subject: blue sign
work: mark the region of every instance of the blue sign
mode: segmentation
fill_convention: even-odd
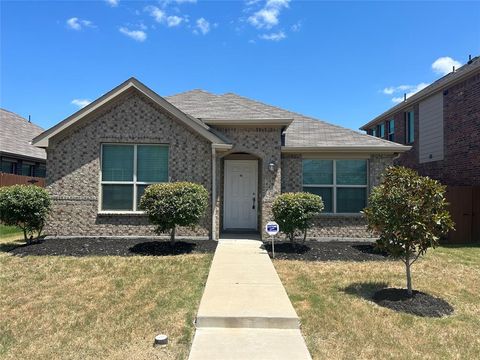
[[[278,223],[272,221],[267,223],[265,228],[266,232],[270,235],[275,235],[280,231]]]

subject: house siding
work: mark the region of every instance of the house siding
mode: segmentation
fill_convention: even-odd
[[[82,124],[52,138],[47,153],[47,188],[53,199],[53,208],[45,230],[47,234],[54,236],[123,236],[154,235],[154,228],[148,222],[146,215],[106,215],[98,213],[100,170],[100,149],[102,143],[156,143],[169,145],[169,181],[190,181],[202,184],[211,192],[211,146],[208,141],[189,130],[149,100],[135,92],[131,92],[119,99],[93,118],[85,119]],[[192,228],[181,228],[176,232],[180,235],[189,235],[208,236],[211,228],[211,217],[206,215],[199,226]]]

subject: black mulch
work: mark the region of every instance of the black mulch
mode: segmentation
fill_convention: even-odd
[[[274,246],[275,254],[275,259],[315,261],[330,261],[334,260],[349,261],[379,261],[392,260],[386,253],[382,253],[375,248],[373,243],[359,242],[329,242],[308,241],[299,243],[281,242],[276,242]],[[270,256],[272,256],[272,249],[271,242],[265,242],[264,245]]]
[[[157,256],[187,254],[192,253],[213,253],[217,245],[217,241],[207,240],[189,240],[181,239],[177,240],[173,248],[168,240],[163,240],[139,238],[118,239],[104,238],[88,238],[58,239],[52,238],[50,239],[44,239],[30,245],[20,245],[14,248],[10,247],[4,250],[15,255],[24,256],[31,255],[35,256],[52,255],[75,256],[133,256],[137,255],[150,256]]]
[[[379,305],[396,311],[408,313],[424,317],[440,317],[452,314],[454,310],[450,304],[444,300],[422,292],[417,291],[413,291],[412,297],[408,297],[407,291],[406,289],[392,288],[386,288],[376,292],[373,296],[373,301]]]

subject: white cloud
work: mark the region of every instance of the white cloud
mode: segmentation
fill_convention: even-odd
[[[78,106],[80,108],[82,108],[90,104],[92,102],[88,99],[75,99],[71,101],[71,104]]]
[[[179,16],[174,15],[168,16],[166,12],[163,10],[155,6],[147,6],[144,10],[148,12],[155,20],[156,22],[167,25],[169,27],[174,27],[180,25],[185,19]]]
[[[404,91],[404,94],[405,92],[407,98],[408,98],[430,85],[429,83],[423,83],[423,82],[416,85],[401,85],[396,87],[392,87],[386,88],[383,91],[385,94],[390,95]],[[399,103],[405,100],[403,96],[397,96],[390,99],[395,103]]]
[[[119,0],[104,0],[112,7],[117,7],[119,3]]]
[[[81,30],[85,27],[94,28],[95,26],[92,21],[76,18],[78,17],[72,17],[66,21],[67,26],[72,29],[77,31]]]
[[[210,30],[210,23],[203,17],[196,20],[196,28],[194,31],[195,35],[196,34],[202,33],[203,35],[207,34]]]
[[[296,32],[300,31],[302,26],[302,22],[300,21],[298,21],[298,22],[294,24],[291,26],[291,30],[294,32]]]
[[[161,23],[165,21],[167,17],[165,12],[157,7],[155,6],[149,6],[145,7],[145,11],[146,11],[154,18],[156,22]]]
[[[119,30],[121,33],[137,41],[142,42],[146,40],[147,36],[146,32],[145,32],[141,30],[129,30],[129,29],[125,27],[121,27]]]
[[[180,25],[183,20],[181,17],[177,16],[173,15],[175,16],[168,16],[167,19],[167,23],[168,27],[174,27]]]
[[[453,68],[454,65],[457,70],[462,64],[460,62],[450,57],[441,57],[439,58],[433,62],[431,66],[433,71],[439,74],[444,75],[448,74],[448,73],[452,72]]]
[[[267,0],[263,8],[257,11],[247,19],[250,24],[259,29],[270,29],[274,26],[278,25],[279,21],[279,17],[280,13],[283,8],[288,8],[290,0]]]
[[[275,33],[263,34],[259,35],[259,39],[260,38],[264,40],[275,41],[280,41],[286,38],[286,36],[284,32],[282,31],[280,31]]]

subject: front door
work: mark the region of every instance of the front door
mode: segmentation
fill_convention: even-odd
[[[258,160],[225,160],[224,165],[224,217],[223,226],[224,230],[237,230],[235,229],[253,230],[257,230],[257,209],[258,197],[257,193],[258,171]]]

